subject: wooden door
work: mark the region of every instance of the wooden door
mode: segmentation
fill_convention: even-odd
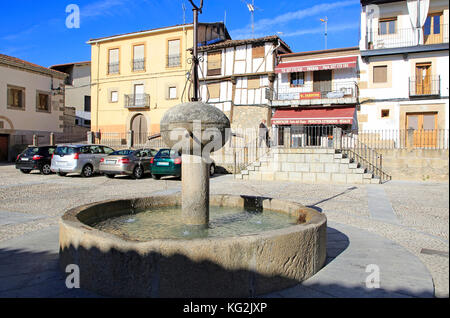
[[[136,116],[135,116],[132,121],[131,128],[133,132],[133,144],[136,145],[143,145],[146,143],[148,135],[147,124],[145,117],[141,114],[140,114]]]
[[[0,135],[0,161],[7,161],[8,159],[8,135]]]
[[[407,114],[407,129],[414,129],[413,136],[413,146],[420,148],[432,148],[436,147],[437,139],[437,113],[433,112],[428,113],[411,113]]]
[[[416,95],[430,95],[431,93],[431,63],[417,63],[416,66]]]
[[[424,40],[424,44],[428,45],[431,44],[436,44],[443,43],[443,13],[433,13],[435,14],[430,14],[427,18],[423,28]]]
[[[322,98],[326,97],[327,93],[331,92],[332,88],[332,71],[330,70],[323,70],[321,71],[314,71],[313,74],[313,91],[316,92],[321,92]]]

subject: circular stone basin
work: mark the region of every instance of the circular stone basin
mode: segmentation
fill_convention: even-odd
[[[217,195],[210,196],[210,204],[213,211],[216,207],[252,211],[279,213],[285,216],[289,223],[280,228],[259,232],[251,231],[247,234],[221,237],[158,238],[145,240],[145,236],[135,241],[124,235],[116,235],[96,229],[94,225],[102,224],[110,219],[123,217],[132,218],[128,215],[139,211],[165,209],[181,205],[181,195],[168,195],[135,199],[108,201],[81,206],[64,213],[60,223],[60,267],[64,272],[68,264],[78,264],[80,271],[80,287],[103,295],[117,297],[252,297],[293,286],[315,274],[324,265],[326,258],[326,217],[314,210],[295,203],[260,197]]]

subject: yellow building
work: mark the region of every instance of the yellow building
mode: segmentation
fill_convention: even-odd
[[[108,133],[125,133],[131,130],[137,135],[145,136],[158,133],[160,120],[166,111],[171,107],[188,100],[187,91],[189,87],[186,83],[192,64],[188,62],[191,56],[188,49],[193,47],[193,24],[179,25],[101,38],[91,40],[86,42],[91,45],[91,130],[95,132]],[[199,43],[205,45],[231,39],[223,23],[200,23],[199,28]]]

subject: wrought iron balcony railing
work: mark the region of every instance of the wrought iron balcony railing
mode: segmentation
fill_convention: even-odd
[[[429,30],[426,30],[418,28],[408,28],[396,29],[394,33],[384,34],[378,29],[373,30],[366,33],[367,45],[366,49],[369,50],[385,49],[425,45],[449,43],[449,28],[448,24],[432,25]]]
[[[118,74],[119,72],[119,62],[115,63],[109,63],[108,66],[108,74]]]
[[[181,55],[179,54],[175,55],[167,55],[166,58],[166,66],[169,67],[176,67],[181,66]]]
[[[427,76],[422,78],[409,78],[409,96],[413,97],[428,96],[432,95],[436,96],[440,96],[440,76]]]
[[[128,108],[149,108],[150,106],[150,95],[148,94],[132,94],[128,95],[125,95],[125,107]]]
[[[358,88],[356,82],[333,82],[335,83],[327,82],[314,83],[308,84],[296,87],[281,87],[276,90],[266,90],[266,98],[275,102],[280,102],[284,101],[288,102],[297,101],[300,105],[303,101],[309,103],[307,104],[324,103],[330,102],[331,99],[333,102],[340,102],[344,103],[347,101],[353,104],[358,96]]]
[[[145,69],[145,59],[134,59],[132,63],[133,71],[144,71]]]

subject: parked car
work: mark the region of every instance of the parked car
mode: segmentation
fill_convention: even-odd
[[[90,177],[99,171],[100,159],[115,151],[112,148],[101,145],[80,144],[76,145],[58,145],[53,155],[51,162],[51,171],[58,173],[58,175],[63,176],[67,175],[69,173],[77,173],[84,177]]]
[[[39,170],[42,174],[47,175],[51,173],[51,159],[52,155],[56,148],[56,146],[30,146],[17,156],[15,166],[23,173],[27,174],[34,170]]]
[[[181,153],[171,149],[167,148],[163,148],[157,153],[151,161],[151,171],[153,179],[159,179],[163,176],[170,176],[181,177],[181,168],[182,164]],[[212,162],[209,168],[210,172],[210,176],[214,175],[216,166],[214,162]]]
[[[154,149],[142,149],[136,150],[126,149],[112,152],[107,156],[100,159],[100,172],[110,178],[114,178],[115,175],[131,175],[135,179],[139,179],[143,177],[145,173],[151,173],[151,167],[150,163],[152,158],[155,156],[158,151]]]

